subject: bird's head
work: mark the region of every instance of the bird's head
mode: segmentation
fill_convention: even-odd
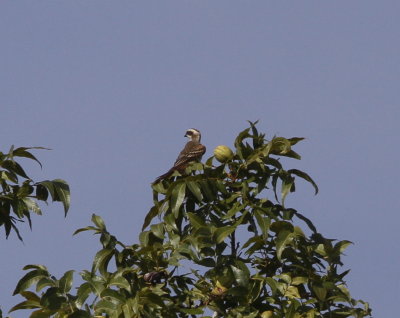
[[[188,129],[185,134],[185,137],[188,137],[190,141],[195,141],[200,142],[201,138],[201,134],[199,130],[192,128],[190,129]]]

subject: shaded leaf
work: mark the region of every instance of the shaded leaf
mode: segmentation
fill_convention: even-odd
[[[56,179],[52,181],[55,191],[55,195],[53,198],[54,201],[59,201],[63,203],[64,209],[65,215],[66,215],[69,209],[70,205],[70,190],[69,186],[66,181],[65,181],[61,179]]]
[[[291,242],[293,237],[293,233],[290,231],[285,230],[279,232],[276,243],[276,251],[277,257],[280,261],[283,252],[286,246]]]
[[[200,315],[204,313],[204,310],[200,308],[180,308],[179,311],[187,314],[194,315],[198,314]]]
[[[38,159],[32,154],[28,151],[26,150],[35,149],[50,150],[52,149],[41,147],[20,147],[13,150],[13,156],[23,157],[31,159],[37,162],[40,166],[42,169],[42,165]]]
[[[64,293],[68,293],[70,290],[72,286],[72,283],[74,270],[70,270],[64,273],[64,274],[59,281],[59,286],[60,292]]]
[[[197,183],[193,181],[190,181],[186,183],[190,191],[196,198],[199,202],[201,202],[203,198],[201,192],[200,187]]]
[[[268,232],[271,220],[270,218],[266,217],[262,214],[260,210],[255,210],[254,213],[255,217],[260,228],[262,232],[264,239],[267,238],[268,234]]]
[[[171,195],[171,202],[172,212],[175,216],[176,217],[178,216],[179,210],[185,198],[185,194],[186,184],[183,182],[179,182],[173,189]]]
[[[126,290],[129,292],[131,289],[130,285],[127,279],[122,276],[117,276],[119,277],[114,277],[110,280],[109,285],[112,286],[117,286]]]
[[[224,226],[226,227],[222,227],[215,230],[214,236],[217,243],[218,244],[224,241],[226,237],[230,235],[231,233],[235,231],[236,227],[234,226]]]
[[[284,295],[285,296],[289,298],[301,298],[298,290],[297,287],[293,286],[288,286],[288,287],[285,292]]]
[[[28,300],[26,300],[12,307],[9,311],[10,312],[16,311],[17,310],[30,309],[41,308],[40,302],[36,301]]]
[[[150,224],[153,219],[153,218],[157,216],[159,212],[159,210],[157,206],[153,206],[147,214],[144,221],[142,228],[142,231]]]
[[[75,235],[82,232],[92,230],[97,231],[97,228],[92,226],[86,226],[88,227],[78,229],[72,234]]]
[[[112,249],[103,249],[99,251],[98,251],[94,259],[92,270],[93,273],[99,270],[99,272],[104,276],[107,271],[107,267],[110,260],[114,254],[114,250]]]
[[[187,212],[187,215],[190,221],[190,222],[194,228],[206,227],[206,224],[202,218],[194,213],[190,212]]]
[[[153,234],[157,237],[161,239],[164,239],[164,225],[161,223],[157,224],[151,225],[150,229]]]
[[[79,308],[81,308],[92,291],[92,287],[90,283],[86,282],[79,286],[77,293],[77,297],[75,301],[76,306]]]
[[[297,169],[291,169],[287,172],[291,174],[297,175],[297,176],[302,178],[310,183],[311,183],[315,190],[315,194],[317,194],[319,190],[317,185],[311,177],[306,173]]]
[[[239,268],[232,265],[230,266],[236,281],[238,285],[244,287],[248,287],[249,280],[250,276],[250,273],[246,266],[243,264],[242,268]]]
[[[20,279],[13,293],[13,295],[15,295],[27,289],[34,284],[44,277],[47,277],[48,275],[47,271],[39,270],[34,270],[29,272]]]

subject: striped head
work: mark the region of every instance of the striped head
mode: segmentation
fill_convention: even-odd
[[[190,141],[193,141],[200,142],[201,138],[201,134],[199,130],[192,128],[190,129],[188,129],[185,134],[185,137],[188,137]]]

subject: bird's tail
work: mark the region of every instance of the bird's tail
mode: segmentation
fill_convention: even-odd
[[[155,184],[166,178],[167,178],[172,175],[175,170],[174,168],[171,168],[169,171],[162,175],[161,174],[158,178],[157,176],[156,180],[152,183]]]

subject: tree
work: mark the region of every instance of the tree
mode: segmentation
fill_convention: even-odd
[[[308,218],[296,210],[285,205],[285,197],[295,190],[297,179],[304,179],[312,185],[317,193],[318,187],[308,174],[296,169],[285,170],[279,157],[301,158],[291,147],[303,139],[275,137],[268,141],[256,128],[256,123],[250,123],[250,127],[241,132],[236,139],[234,152],[225,146],[218,147],[214,155],[220,162],[215,167],[212,156],[205,164],[197,163],[191,165],[184,176],[179,175],[152,186],[154,205],[147,214],[138,243],[124,244],[110,233],[100,216],[92,215],[93,225],[78,229],[74,234],[90,231],[99,235],[101,248],[95,255],[92,268],[79,273],[84,282],[72,292],[74,271],[67,271],[59,280],[51,275],[44,265],[28,265],[23,269],[29,272],[21,278],[14,292],[24,297],[24,301],[15,306],[11,310],[33,309],[32,318],[44,317],[71,318],[102,317],[211,317],[287,317],[294,318],[331,317],[367,317],[371,312],[367,302],[353,300],[343,279],[349,271],[342,271],[341,254],[351,242],[325,238]]]

